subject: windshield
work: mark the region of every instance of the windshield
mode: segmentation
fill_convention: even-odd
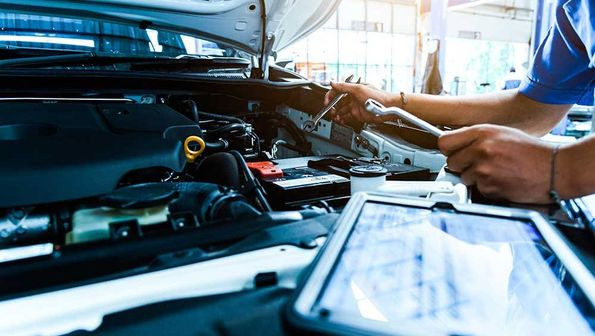
[[[98,52],[136,56],[145,56],[149,57],[162,56],[196,55],[222,57],[240,57],[245,55],[230,47],[210,41],[163,30],[142,29],[137,26],[119,24],[93,19],[80,19],[66,18],[47,15],[32,15],[28,14],[4,12],[0,14],[0,46],[4,49],[18,48],[35,49],[41,51],[69,51]],[[11,56],[2,56],[5,60]]]

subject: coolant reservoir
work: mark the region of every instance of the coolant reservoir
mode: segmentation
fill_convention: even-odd
[[[376,165],[371,165],[367,166],[362,166],[354,167],[350,169],[351,191],[351,196],[358,192],[362,192],[377,191],[379,187],[386,183],[386,176],[388,172],[386,168]]]
[[[142,209],[119,209],[104,207],[79,210],[74,213],[72,219],[72,231],[66,235],[66,243],[71,244],[110,239],[110,223],[116,223],[136,220],[139,225],[149,225],[168,221],[169,210],[167,205],[164,206],[158,206]]]

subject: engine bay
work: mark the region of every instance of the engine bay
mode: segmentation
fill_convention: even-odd
[[[380,153],[374,145],[358,139],[356,132],[346,127],[333,125],[334,139],[318,135],[306,136],[298,124],[310,115],[278,103],[210,93],[201,95],[181,94],[146,94],[61,97],[0,97],[0,152],[5,159],[0,168],[0,184],[6,192],[0,193],[0,262],[5,270],[0,277],[4,285],[0,292],[1,296],[116,275],[136,267],[152,265],[164,255],[180,252],[194,261],[236,251],[235,245],[263,229],[326,215],[343,206],[349,198],[349,168],[373,162],[387,164],[390,180],[431,180],[431,169],[412,166],[410,161],[392,163],[378,157]],[[315,238],[327,234],[326,230],[313,230],[309,242],[301,240],[293,243],[313,247]],[[323,119],[320,133],[330,131],[331,123]]]

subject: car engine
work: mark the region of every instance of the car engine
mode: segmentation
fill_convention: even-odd
[[[427,157],[403,152],[393,164],[381,158],[389,147],[389,141],[378,142],[371,130],[367,141],[351,128],[323,120],[317,133],[305,134],[299,127],[320,106],[324,90],[313,93],[305,89],[277,90],[270,98],[264,92],[235,90],[236,95],[226,94],[231,89],[224,85],[202,91],[156,89],[154,93],[132,90],[114,94],[112,89],[102,93],[89,91],[85,94],[0,96],[0,154],[4,159],[0,167],[0,184],[4,189],[0,196],[0,263],[2,267],[0,296],[112,277],[183,263],[189,263],[275,244],[291,243],[307,249],[316,247],[315,239],[328,233],[331,219],[321,226],[318,221],[335,215],[325,216],[346,204],[349,198],[349,169],[353,166],[384,162],[389,172],[387,179],[421,180],[430,178],[430,169],[409,165]],[[267,229],[283,227],[278,237],[264,234]]]
[[[263,114],[251,114],[238,117],[201,111],[196,101],[188,97],[169,98],[167,103],[156,103],[156,96],[147,96],[139,103],[129,98],[3,98],[0,104],[0,154],[7,159],[0,167],[0,185],[11,192],[0,193],[0,246],[5,247],[50,242],[69,245],[107,240],[131,239],[240,219],[256,218],[272,210],[262,188],[249,169],[246,160],[254,160],[262,156],[261,146],[271,146],[271,134],[259,137],[247,119],[262,123]],[[306,142],[295,129],[289,128],[298,140]],[[298,143],[301,153],[308,147]]]

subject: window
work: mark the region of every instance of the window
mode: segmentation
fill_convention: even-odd
[[[407,5],[399,4],[393,4],[393,32],[401,34],[415,34],[416,28],[416,24],[417,10],[416,6]]]
[[[365,2],[360,0],[352,0],[350,1],[343,1],[340,6],[338,10],[338,17],[339,29],[350,30],[364,30],[362,29],[357,29],[360,22],[365,22],[366,18],[365,15],[366,11]]]
[[[444,87],[450,94],[459,95],[496,91],[501,89],[504,77],[508,74],[511,67],[515,67],[517,73],[520,78],[524,77],[529,56],[529,45],[525,43],[502,42],[456,38],[447,38],[446,45]],[[457,52],[448,52],[454,50]]]
[[[368,1],[367,14],[367,19],[368,27],[367,31],[372,32],[384,32],[389,33],[392,31],[391,16],[391,4],[388,2],[372,1]]]
[[[279,52],[278,60],[286,62],[290,60],[294,61],[298,73],[315,81],[327,83],[331,80],[342,80],[352,74],[377,87],[392,91],[413,89],[413,71],[414,65],[416,20],[417,6],[415,2],[408,3],[404,2],[397,4],[387,0],[344,0],[339,7],[337,13],[320,29],[308,37],[305,41],[301,41]]]

